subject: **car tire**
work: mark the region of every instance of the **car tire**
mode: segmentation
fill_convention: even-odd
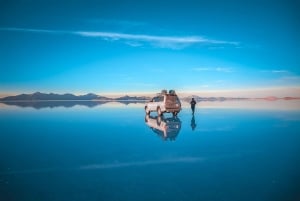
[[[157,110],[157,114],[158,116],[162,116],[163,113],[162,112],[160,107],[158,107]]]
[[[157,125],[160,126],[162,120],[160,115],[159,117],[158,115],[157,120]]]
[[[148,116],[150,113],[150,109],[149,111],[147,105],[145,108],[145,112]]]
[[[146,113],[145,120],[146,124],[147,123],[149,118],[151,117],[147,114]]]

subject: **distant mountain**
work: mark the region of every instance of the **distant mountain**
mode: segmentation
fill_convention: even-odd
[[[186,97],[180,99],[187,102],[190,102],[193,97],[196,101],[202,102],[200,101],[225,101],[236,100],[234,101],[241,100],[262,100],[269,101],[286,100],[299,100],[300,98],[300,97],[285,97],[281,98],[273,96],[271,96],[260,98],[250,98],[232,97],[202,97],[194,95]]]
[[[182,98],[183,101],[187,101],[187,102],[191,101],[192,98],[196,99],[195,100],[200,102],[201,101],[219,101],[234,100],[247,100],[248,98],[231,97],[202,97],[194,95],[193,95],[191,96],[190,96]]]
[[[49,93],[49,94],[37,92],[36,93],[30,94],[22,94],[14,96],[10,96],[6,97],[0,99],[0,101],[29,101],[56,100],[109,100],[109,98],[108,98],[91,93],[89,93],[85,95],[81,95],[77,96],[73,94],[68,93],[64,94],[59,94]]]
[[[125,95],[127,96],[118,97],[120,98],[116,98],[113,100],[120,101],[143,101],[152,99],[150,97],[142,96],[141,97],[135,96],[131,96]]]
[[[68,93],[64,94],[62,94],[48,93],[50,94],[37,92],[36,93],[30,94],[22,94],[14,96],[10,96],[2,98],[0,98],[0,101],[71,101],[75,100],[82,101],[92,101],[90,100],[97,101],[142,101],[151,99],[149,97],[141,96],[142,97],[134,96],[124,96],[117,98],[109,98],[104,96],[100,96],[92,93],[90,93],[83,95],[76,95]]]

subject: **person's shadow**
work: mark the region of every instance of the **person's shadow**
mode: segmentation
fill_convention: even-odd
[[[191,123],[191,127],[193,131],[194,131],[197,125],[196,124],[195,118],[193,114],[192,116]]]

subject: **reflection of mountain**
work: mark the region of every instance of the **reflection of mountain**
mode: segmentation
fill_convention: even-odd
[[[90,107],[95,107],[95,106],[107,103],[109,101],[11,101],[7,102],[2,102],[7,105],[12,105],[22,107],[31,107],[37,109],[45,108],[64,107],[73,107],[77,105],[80,105]]]
[[[145,117],[145,121],[146,123],[153,131],[154,132],[164,140],[168,140],[169,139],[171,141],[175,140],[179,133],[181,128],[181,123],[180,119],[176,116],[174,117],[170,117],[166,118],[163,116],[157,116],[153,117],[149,115],[146,115]]]
[[[92,101],[86,100],[88,101],[10,101],[0,102],[1,103],[8,105],[14,106],[25,107],[31,107],[37,109],[46,108],[63,107],[70,108],[68,107],[81,106],[91,107],[90,108],[100,105],[102,105],[107,103],[116,102],[121,103],[126,105],[131,104],[144,103],[143,101],[139,102],[140,101],[125,101],[127,102],[120,101]]]

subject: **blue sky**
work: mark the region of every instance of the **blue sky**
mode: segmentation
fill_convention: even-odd
[[[164,88],[177,90],[181,92],[213,90],[251,89],[281,87],[300,87],[300,61],[299,50],[300,4],[296,1],[226,1],[141,1],[137,0],[127,1],[95,1],[47,0],[41,1],[25,0],[0,1],[0,93],[4,94],[39,91],[43,92],[74,93],[85,93],[92,92],[100,94],[113,93],[156,92]]]

